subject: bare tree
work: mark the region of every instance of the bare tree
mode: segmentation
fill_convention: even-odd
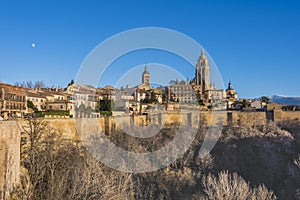
[[[26,87],[26,83],[24,81],[22,82],[16,81],[15,83],[14,81],[14,86],[22,87]]]
[[[34,88],[44,88],[45,86],[45,85],[44,81],[35,81],[34,84]]]
[[[71,143],[72,141],[65,139],[60,132],[54,129],[45,121],[38,119],[29,119],[24,127],[22,147],[22,175],[20,184],[11,195],[13,199],[70,199],[128,199],[129,187],[132,181],[130,174],[120,172],[107,168],[90,154],[86,149],[79,145]]]
[[[18,81],[14,82],[14,85],[20,87],[32,88],[41,88],[45,87],[45,84],[43,80],[39,81],[35,81],[34,84],[32,81],[28,81],[24,82],[26,81],[20,82]]]
[[[25,87],[28,88],[33,88],[33,84],[32,81],[26,81],[26,83]]]

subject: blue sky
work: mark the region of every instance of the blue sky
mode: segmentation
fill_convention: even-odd
[[[235,0],[177,1],[161,1],[157,0],[133,1],[15,1],[7,1],[0,1],[0,81],[11,83],[16,81],[37,80],[44,80],[48,86],[55,85],[65,86],[70,80],[74,79],[81,64],[90,51],[103,41],[113,35],[129,29],[144,27],[162,27],[172,29],[183,33],[193,38],[203,46],[213,59],[218,67],[225,83],[230,79],[241,97],[255,97],[266,95],[280,94],[290,96],[300,96],[299,84],[300,64],[300,1],[277,0],[267,1],[262,0],[242,1]],[[121,68],[129,69],[145,63],[159,63],[174,67],[182,73],[184,77],[192,78],[194,71],[187,63],[169,54],[150,50],[145,50],[131,55],[114,64],[101,84],[114,84],[122,74],[115,73]],[[36,44],[35,48],[31,47],[32,42]],[[151,65],[149,69],[151,74]]]

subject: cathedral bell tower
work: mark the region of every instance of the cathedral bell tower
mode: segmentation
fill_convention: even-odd
[[[195,85],[201,86],[203,92],[210,89],[210,70],[207,57],[206,57],[203,49],[201,52],[201,55],[198,60],[196,66],[195,81]]]
[[[149,85],[150,85],[150,72],[149,74],[147,66],[145,63],[144,73],[143,71],[142,78],[142,84]]]

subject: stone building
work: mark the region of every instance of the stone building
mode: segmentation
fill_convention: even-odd
[[[70,102],[67,100],[54,100],[56,101],[47,102],[47,108],[45,109],[50,110],[63,111],[67,111],[71,109],[72,109],[72,105],[71,102]]]
[[[201,52],[201,55],[198,60],[196,64],[196,67],[195,76],[191,83],[195,92],[201,96],[205,91],[213,89],[213,86],[211,85],[210,78],[210,69],[207,57],[206,58],[205,54],[203,49]]]
[[[221,90],[217,90],[213,89],[215,90],[207,90],[204,92],[204,96],[205,102],[207,102],[209,107],[212,109],[217,110],[225,110],[227,108],[226,101],[226,94],[224,90],[220,89]]]
[[[1,82],[0,87],[0,116],[1,116],[5,119],[19,117],[23,117],[25,114],[27,110],[26,93],[26,89],[22,87],[14,86],[7,84],[2,84]]]
[[[134,101],[134,94],[133,96],[134,91],[130,89],[124,89],[118,90],[118,88],[115,92],[115,96],[116,96],[114,103],[114,108],[112,108],[116,111],[128,111],[130,106],[130,101]]]
[[[145,63],[144,73],[143,71],[142,78],[142,84],[138,85],[137,88],[140,89],[149,90],[151,89],[150,82],[150,72],[149,74],[147,66]]]
[[[67,87],[66,92],[68,95],[67,102],[62,106],[66,106],[70,111],[70,115],[75,116],[76,116],[76,110],[78,110],[83,107],[95,111],[98,107],[99,95],[99,91],[94,87],[88,85],[84,85],[72,84]],[[54,103],[53,106],[55,106]]]
[[[226,90],[227,107],[229,109],[233,108],[232,107],[232,104],[238,100],[238,95],[235,90],[234,90],[232,86],[231,81],[229,81],[228,86]]]
[[[145,100],[146,99],[147,91],[144,89],[138,89],[134,91],[133,96],[134,94],[134,99],[136,102],[140,102]]]
[[[194,89],[192,85],[188,83],[188,80],[184,81],[180,81],[180,83],[177,79],[176,81],[171,81],[172,84],[171,85],[166,87],[166,95],[168,100],[172,102],[187,103],[192,103],[197,101],[197,98]]]
[[[208,61],[203,49],[199,58],[196,64],[195,76],[191,82],[185,81],[171,81],[172,84],[166,88],[166,97],[169,101],[173,102],[186,103],[192,103],[201,102],[208,106],[219,107],[223,107],[223,97],[225,100],[224,90],[216,90],[214,86],[210,83],[210,69]],[[220,103],[221,105],[217,105]]]
[[[259,100],[255,100],[250,103],[250,108],[252,108],[258,110],[262,110],[266,104],[267,103],[262,102],[264,101]]]
[[[108,99],[114,101],[115,101],[116,97],[116,88],[115,88],[111,86],[106,86],[102,88],[97,88],[96,91],[96,95],[97,95],[99,100]]]
[[[150,96],[148,92],[148,96],[149,100],[151,98],[151,94],[152,92],[155,96],[157,100],[157,103],[162,104],[163,102],[163,98],[164,88],[152,88],[150,91]]]
[[[29,90],[27,91],[27,95],[26,100],[31,101],[36,108],[40,111],[45,111],[47,107],[46,105],[47,101],[47,99],[45,95],[38,89],[36,90]],[[29,113],[33,111],[28,110],[27,112]]]
[[[55,87],[57,88],[51,87],[53,88],[43,88],[39,89],[39,92],[45,96],[48,102],[52,102],[58,100],[67,100],[67,93],[60,88],[61,87]]]

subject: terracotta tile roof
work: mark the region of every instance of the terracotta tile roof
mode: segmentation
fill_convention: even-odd
[[[42,98],[46,98],[45,95],[39,92],[29,91],[27,91],[27,96],[29,97]]]
[[[26,89],[23,87],[15,86],[7,84],[0,83],[0,88],[3,88],[7,91],[11,93],[21,93],[22,95],[26,95]]]

